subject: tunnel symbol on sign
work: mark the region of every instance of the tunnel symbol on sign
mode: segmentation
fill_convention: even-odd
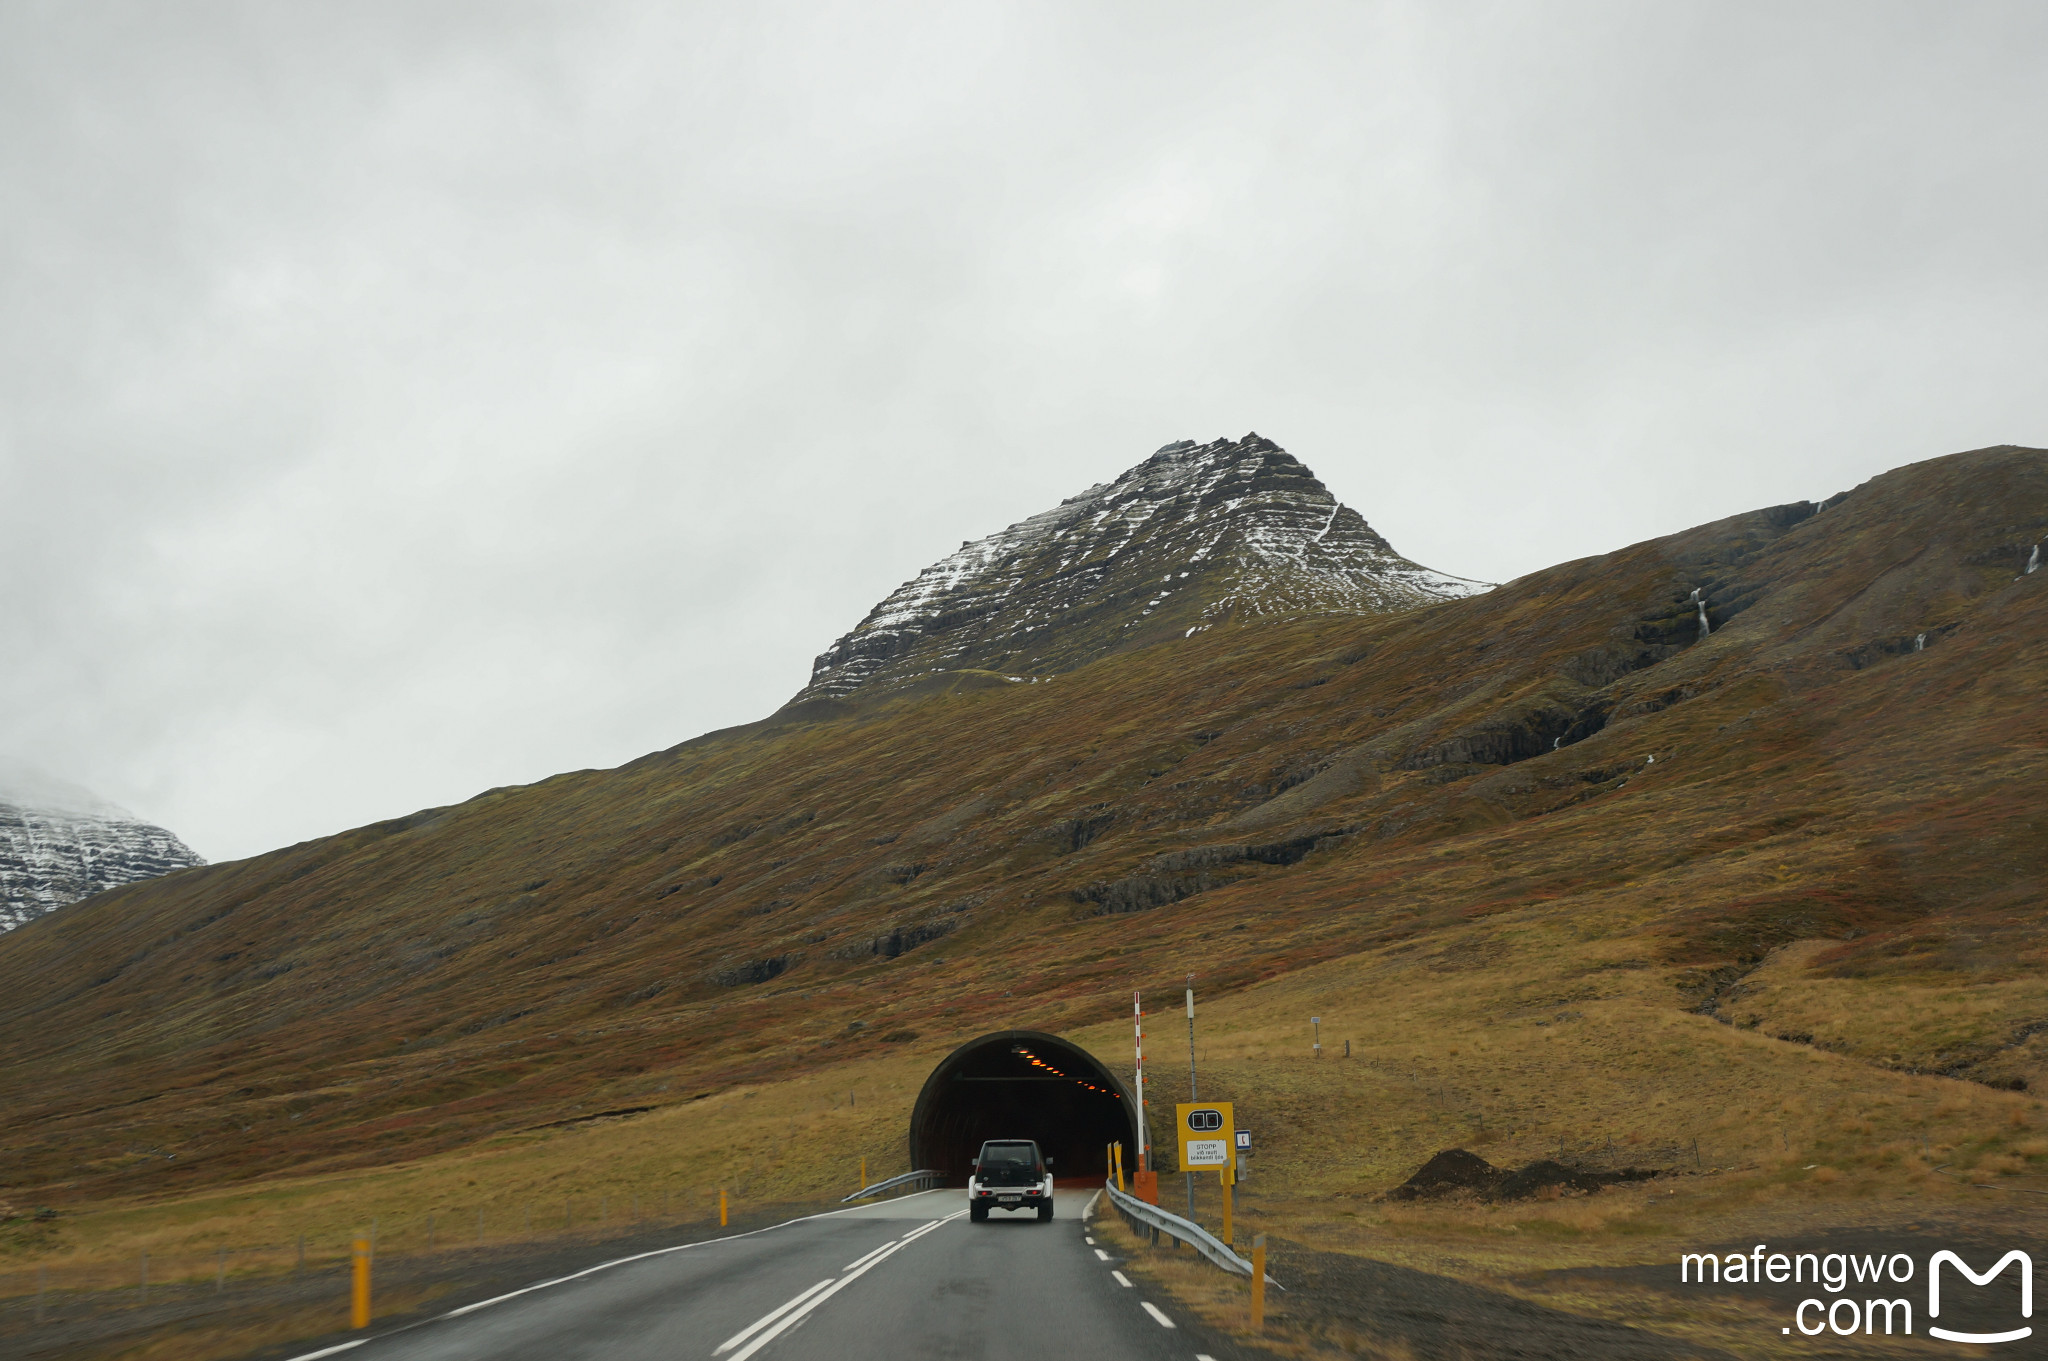
[[[1187,1122],[1189,1129],[1197,1131],[1219,1131],[1223,1125],[1223,1118],[1220,1111],[1212,1109],[1200,1109],[1188,1113]]]

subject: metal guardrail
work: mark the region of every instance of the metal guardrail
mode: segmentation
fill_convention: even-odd
[[[943,1180],[944,1174],[934,1169],[918,1169],[865,1187],[842,1199],[842,1204],[875,1196],[900,1187],[913,1184],[927,1185]]]
[[[1249,1277],[1253,1271],[1252,1263],[1239,1256],[1227,1245],[1191,1221],[1163,1210],[1117,1189],[1113,1183],[1105,1183],[1104,1192],[1135,1231],[1142,1227],[1150,1230],[1155,1243],[1159,1235],[1164,1234],[1185,1242],[1224,1270]],[[1284,1290],[1268,1273],[1265,1278],[1267,1283]]]

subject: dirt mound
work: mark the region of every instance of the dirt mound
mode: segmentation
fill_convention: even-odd
[[[1438,1152],[1403,1184],[1390,1192],[1390,1198],[1404,1200],[1438,1198],[1459,1192],[1471,1192],[1490,1197],[1507,1175],[1478,1155],[1461,1148]]]
[[[1614,1172],[1595,1172],[1545,1159],[1514,1170],[1497,1168],[1475,1153],[1460,1148],[1438,1152],[1405,1182],[1388,1193],[1389,1200],[1435,1199],[1465,1193],[1488,1199],[1510,1200],[1529,1198],[1554,1188],[1561,1193],[1590,1194],[1607,1184],[1648,1179],[1658,1174],[1652,1170],[1630,1168]]]
[[[1597,1192],[1603,1183],[1603,1176],[1568,1167],[1554,1160],[1538,1160],[1501,1178],[1494,1194],[1496,1198],[1509,1200],[1527,1198],[1553,1187],[1563,1191],[1586,1193]]]

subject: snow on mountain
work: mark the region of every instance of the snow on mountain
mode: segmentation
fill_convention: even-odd
[[[1403,558],[1353,509],[1343,505],[1292,454],[1254,433],[1237,440],[1171,443],[1121,476],[950,554],[895,591],[816,660],[812,679],[796,700],[843,697],[865,687],[946,671],[986,670],[1028,679],[1063,670],[1115,649],[1194,633],[1235,616],[1306,613],[1376,613],[1409,609],[1488,590],[1490,586],[1434,571]]]
[[[0,766],[0,932],[11,930],[68,903],[114,887],[205,862],[168,831],[148,823],[81,788],[31,770]]]

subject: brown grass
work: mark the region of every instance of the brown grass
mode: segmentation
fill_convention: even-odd
[[[821,1199],[905,1165],[904,1128],[920,1082],[952,1044],[1013,1025],[1061,1031],[1123,1067],[1132,989],[1160,1004],[1197,974],[1203,1093],[1230,1097],[1255,1138],[1244,1223],[1443,1274],[1510,1283],[1555,1267],[1660,1261],[1682,1244],[1789,1227],[2018,1216],[2025,1177],[2046,1171],[2048,936],[2037,909],[2048,880],[2048,613],[2000,554],[2048,522],[2048,457],[1999,451],[1902,469],[1796,529],[1753,515],[1550,570],[1473,601],[1388,618],[1275,620],[1109,657],[1045,684],[939,693],[707,738],[613,772],[586,772],[107,895],[0,939],[0,1024],[15,1043],[0,1077],[0,1199],[61,1218],[0,1223],[0,1268],[118,1269],[142,1251],[201,1270],[218,1248],[340,1243],[376,1218],[381,1242],[415,1251],[430,1213],[446,1233],[512,1234],[566,1197],[582,1216],[664,1194],[698,1220],[722,1183],[746,1206]],[[1669,1174],[1594,1197],[1504,1205],[1389,1205],[1375,1198],[1448,1146],[1509,1166],[1564,1152]],[[1459,742],[1511,731],[1558,696],[1606,708],[1600,732],[1504,765],[1438,759]],[[1091,887],[1135,880],[1175,889],[1169,857],[1252,846],[1196,893],[1149,910],[1098,916]],[[1696,645],[1684,594],[1702,580],[1748,608]],[[1154,1028],[1154,1110],[1179,1098],[1178,1018]],[[1323,1059],[1309,1055],[1309,1016],[1322,1016]],[[937,933],[899,955],[903,927]],[[1933,628],[1924,654],[1895,646]]]

